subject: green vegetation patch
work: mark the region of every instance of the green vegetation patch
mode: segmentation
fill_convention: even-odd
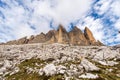
[[[100,80],[120,80],[120,77],[117,76],[117,74],[120,74],[119,72],[120,72],[119,68],[120,70],[120,63],[116,65],[112,66],[102,65],[99,63],[94,61],[90,61],[93,63],[102,70],[98,71],[100,72],[96,72],[94,71],[90,73],[97,74],[101,77],[99,78],[103,78]],[[113,71],[108,71],[111,69]]]
[[[27,67],[32,68],[36,68],[34,67],[38,68],[42,68],[45,64],[45,61],[43,60],[32,58],[28,60],[26,60],[24,61],[19,64],[18,67],[21,69],[23,69]]]
[[[46,63],[46,61],[38,59],[32,58],[27,60],[26,60],[17,65],[20,69],[20,71],[12,75],[8,74],[6,76],[6,80],[49,80],[47,79],[52,80],[63,80],[64,76],[63,78],[63,75],[59,74],[51,76],[47,76],[44,74],[41,76],[36,72],[33,71],[33,72],[28,73],[27,70],[28,67],[34,69],[35,68],[39,69],[44,67]]]

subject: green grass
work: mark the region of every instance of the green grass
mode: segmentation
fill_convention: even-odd
[[[52,80],[62,80],[64,78],[63,75],[59,74],[51,76],[47,76],[43,75],[41,76],[37,73],[32,73],[28,74],[25,72],[19,72],[15,74],[8,77],[7,76],[7,80],[49,80],[47,79]]]
[[[47,79],[52,80],[64,80],[64,75],[60,74],[53,75],[51,76],[47,76],[44,74],[41,76],[36,72],[33,71],[33,72],[28,73],[26,68],[28,67],[33,69],[35,68],[39,69],[44,67],[46,64],[46,62],[48,63],[52,62],[52,59],[46,60],[47,61],[42,60],[33,58],[32,59],[26,60],[22,62],[18,65],[17,65],[20,69],[20,71],[12,75],[8,74],[6,76],[6,80],[49,80]],[[95,79],[78,79],[81,80],[120,80],[120,76],[119,78],[116,74],[120,74],[120,69],[119,71],[120,67],[120,63],[114,66],[109,66],[101,65],[100,63],[90,60],[89,61],[91,62],[96,65],[96,66],[100,68],[100,70],[98,71],[94,71],[88,72],[94,74],[98,74],[99,78]],[[80,64],[80,60],[75,60],[77,61],[68,61],[63,63],[57,64],[59,65],[63,65],[67,67],[69,70],[69,68],[71,64],[78,65]],[[110,72],[106,69],[114,69],[112,70],[114,71]],[[74,78],[70,80],[75,80]],[[35,64],[37,63],[38,65]]]
[[[20,69],[20,71],[12,75],[8,75],[10,74],[6,75],[7,80],[39,80],[40,78],[39,74],[37,73],[32,73],[28,74],[27,71],[26,67],[27,69],[27,67],[31,68],[35,68],[35,67],[39,69],[43,67],[45,65],[45,61],[38,59],[30,58],[32,59],[26,60],[17,65]],[[37,62],[38,65],[36,65]],[[38,66],[39,64],[40,66]],[[41,64],[42,64],[43,65],[41,65]]]
[[[27,72],[25,71],[21,71],[17,73],[7,77],[6,79],[9,80],[39,80],[40,78],[39,74],[37,73],[33,73],[27,74]]]
[[[104,80],[120,80],[120,76],[119,78],[116,74],[118,73],[119,70],[120,72],[119,68],[120,70],[120,63],[114,66],[110,66],[102,65],[101,64],[97,62],[91,61],[93,63],[102,70],[99,71],[101,72],[93,72],[95,71],[91,72],[94,74],[98,74],[100,77],[101,78]],[[106,69],[111,69],[114,70],[110,72]]]
[[[38,59],[31,58],[32,59],[26,60],[20,63],[18,66],[20,69],[23,69],[27,67],[34,68],[36,67],[36,68],[42,68],[45,65],[45,61]],[[36,64],[38,64],[37,66]],[[40,65],[38,66],[38,65]]]
[[[6,80],[49,80],[47,79],[52,80],[62,80],[63,76],[64,75],[59,74],[51,76],[45,76],[44,74],[41,76],[36,72],[27,73],[27,69],[26,68],[28,67],[34,69],[35,67],[39,69],[45,66],[46,63],[47,62],[39,59],[37,59],[31,58],[33,59],[26,60],[22,62],[18,65],[17,65],[20,69],[20,71],[12,75],[8,74],[6,76]],[[37,66],[41,64],[44,64],[40,66]],[[36,65],[37,62],[38,65]]]
[[[60,63],[57,65],[62,65],[68,68],[69,69],[71,65],[79,65],[81,62],[81,60],[77,58],[77,59],[69,61],[63,62],[64,63]]]

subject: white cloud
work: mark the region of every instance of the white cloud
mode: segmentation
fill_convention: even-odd
[[[85,16],[88,10],[89,10],[92,3],[92,0],[86,0],[82,1],[80,0],[73,0],[75,1],[71,0],[51,0],[54,1],[54,5],[55,6],[51,7],[51,1],[47,0],[45,0],[40,2],[34,1],[31,3],[35,5],[32,5],[33,10],[34,8],[33,17],[45,16],[44,17],[48,19],[51,18],[55,21],[53,22],[57,25],[53,25],[56,26],[61,23],[63,25],[66,27],[70,24],[69,23],[81,18]],[[83,7],[84,5],[84,9]]]
[[[120,17],[120,8],[119,10],[120,6],[120,0],[116,0],[112,2],[114,3],[111,4],[111,10],[113,13],[115,15]]]
[[[109,44],[112,45],[118,43],[120,43],[120,40],[118,35],[119,35],[117,31],[120,30],[120,23],[119,25],[120,19],[120,9],[119,11],[120,4],[120,0],[101,0],[97,2],[93,8],[94,8],[96,14],[98,14],[98,16],[101,16],[99,19],[103,24],[100,25],[104,26],[102,32],[101,30],[102,34],[104,34],[101,38],[101,39],[105,44]]]
[[[120,30],[120,19],[118,19],[115,24],[114,27],[119,30]]]
[[[113,16],[111,17],[115,16],[120,17],[120,9],[119,11],[120,4],[120,0],[106,0],[108,1],[105,0],[101,0],[97,2],[94,7],[96,13],[100,14],[98,15],[102,15]]]
[[[104,28],[100,19],[95,19],[92,17],[87,17],[83,20],[84,24],[81,25],[81,23],[78,23],[79,29],[80,27],[83,31],[85,27],[87,27],[91,30],[93,34],[96,39],[97,40],[98,40],[102,41],[104,34],[103,28]]]
[[[50,23],[52,22],[52,27],[56,29],[60,23],[68,30],[69,30],[69,26],[71,22],[78,22],[79,19],[79,23],[75,23],[79,28],[83,30],[85,27],[86,25],[93,33],[93,34],[97,40],[99,40],[107,44],[107,43],[120,42],[120,39],[119,34],[116,33],[115,30],[120,30],[120,9],[119,11],[120,4],[120,0],[101,0],[97,1],[97,3],[93,5],[91,4],[96,0],[0,0],[2,1],[8,5],[7,7],[0,7],[0,11],[1,11],[5,18],[2,18],[0,15],[0,41],[6,41],[14,39],[17,39],[26,36],[38,34],[41,32],[46,32],[51,29]],[[99,16],[96,17],[103,16],[100,18],[94,18],[95,16],[90,15],[91,12],[95,13]],[[111,24],[108,22],[104,22],[104,19],[107,19],[113,22],[111,25],[105,25],[107,24]],[[94,10],[93,12],[91,8],[95,9]],[[117,34],[114,36],[112,35]],[[84,24],[82,23],[83,21],[84,23]],[[107,33],[107,34],[104,33],[108,32]],[[33,27],[35,28],[30,28]]]
[[[120,34],[117,32],[120,31],[120,19],[118,19],[114,25],[114,26],[117,31],[116,30],[116,35],[114,39],[115,42],[120,42]]]
[[[110,3],[111,5],[112,0],[106,0],[108,1],[104,0],[101,0],[99,1],[95,4],[94,8],[98,14],[102,15],[107,12],[110,8]]]
[[[115,40],[117,42],[119,42],[120,40],[120,34],[117,34]]]
[[[53,27],[55,27],[56,28],[60,23],[66,27],[66,29],[68,29],[68,25],[72,22],[79,19],[83,17],[87,14],[87,12],[90,8],[91,5],[93,1],[91,0],[83,0],[85,1],[79,0],[45,0],[20,0],[0,0],[7,4],[7,7],[4,6],[4,8],[2,7],[0,7],[0,11],[2,12],[6,19],[0,18],[0,22],[2,23],[0,26],[2,28],[7,27],[7,29],[2,29],[3,32],[5,32],[0,34],[2,34],[1,41],[4,41],[5,37],[3,36],[11,36],[7,38],[6,41],[13,39],[17,39],[21,37],[28,36],[32,34],[37,34],[41,32],[46,32],[51,29],[50,24],[51,20],[53,20]],[[30,28],[31,24],[34,28],[35,26],[35,29]],[[7,30],[8,30],[10,34],[6,33]],[[0,29],[1,31],[1,28]]]

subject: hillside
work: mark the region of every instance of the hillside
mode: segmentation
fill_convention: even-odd
[[[32,44],[12,45],[0,45],[0,80],[49,80],[47,79],[52,80],[120,80],[120,48],[118,47],[98,46],[72,46],[65,44],[53,43],[55,44],[38,43],[36,44]]]

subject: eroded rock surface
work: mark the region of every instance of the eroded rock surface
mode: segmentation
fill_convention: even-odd
[[[87,39],[92,43],[96,42],[95,38],[94,38],[92,33],[86,26],[84,32],[86,39]]]
[[[84,33],[78,28],[76,26],[69,32],[67,32],[65,28],[61,25],[59,25],[58,30],[51,30],[47,33],[46,34],[42,33],[39,34],[35,36],[32,35],[31,37],[27,39],[27,37],[22,38],[17,40],[10,41],[6,43],[3,44],[8,44],[10,45],[15,44],[19,45],[17,44],[23,44],[38,43],[56,43],[69,44],[73,45],[86,46],[91,45],[100,46],[104,45],[98,40],[99,41],[95,40],[95,39],[91,31],[91,30],[86,27],[85,28]]]
[[[25,79],[27,80],[32,79],[37,80],[41,79],[45,80],[49,79],[50,80],[55,80],[60,79],[65,80],[69,80],[74,79],[72,80],[97,79],[102,80],[106,79],[111,80],[120,80],[120,60],[119,62],[120,54],[120,48],[117,48],[105,46],[73,46],[55,43],[53,44],[43,44],[37,43],[39,44],[33,44],[13,45],[0,45],[0,80],[8,80],[19,79],[23,80]]]

